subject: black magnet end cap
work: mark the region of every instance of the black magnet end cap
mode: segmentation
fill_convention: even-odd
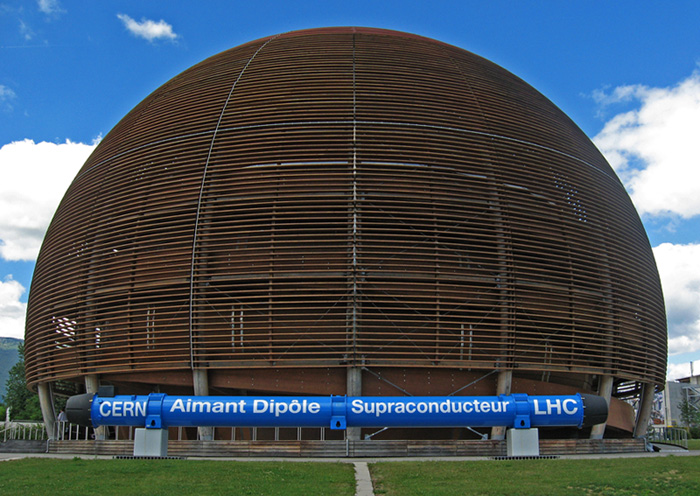
[[[92,427],[91,412],[91,405],[94,394],[92,393],[87,393],[69,397],[66,403],[66,407],[65,411],[68,422],[73,424],[77,424],[86,427]]]
[[[583,402],[584,410],[583,427],[589,427],[606,422],[608,417],[608,405],[605,399],[601,396],[585,394],[580,394]]]

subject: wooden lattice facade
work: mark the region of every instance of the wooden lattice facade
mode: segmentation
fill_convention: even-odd
[[[565,384],[586,384],[589,376],[610,375],[621,384],[664,383],[666,363],[666,319],[657,270],[643,226],[619,179],[589,139],[563,112],[522,80],[494,64],[462,49],[406,33],[360,28],[330,28],[289,33],[254,41],[211,57],[170,80],[139,104],[103,139],[70,186],[46,235],[31,287],[26,334],[26,371],[29,384],[76,379],[91,373],[127,381],[130,373],[185,373],[195,368],[249,378],[272,368],[298,375],[303,368],[307,383],[323,380],[330,370],[361,366],[382,369],[469,371],[477,376],[492,370],[511,370],[543,380],[545,373],[567,378]]]

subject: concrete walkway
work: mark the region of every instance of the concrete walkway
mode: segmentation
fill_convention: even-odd
[[[261,457],[190,457],[189,460],[205,460],[250,462],[267,461],[290,462],[341,463],[366,463],[420,461],[493,461],[493,457],[478,456],[466,457],[428,457],[396,457],[356,458],[345,457],[337,458]],[[619,458],[640,458],[672,456],[700,456],[700,450],[667,450],[658,452],[617,453],[599,454],[559,455],[558,459],[596,459]],[[114,459],[113,455],[92,455],[37,453],[6,453],[0,452],[0,462],[6,460],[28,458],[46,458],[71,459],[78,457],[85,459]]]
[[[353,462],[355,468],[356,490],[356,496],[374,496],[373,487],[367,462]]]
[[[363,463],[367,464],[391,462],[423,462],[428,461],[433,462],[438,461],[450,462],[461,461],[467,462],[480,461],[495,461],[493,456],[471,456],[435,457],[428,456],[424,457],[388,457],[366,458],[253,458],[249,457],[243,458],[198,458],[192,457],[191,460],[226,460],[242,462],[268,461],[334,463]],[[687,451],[683,450],[671,450],[659,452],[615,453],[599,454],[557,455],[557,459],[579,459],[584,460],[626,458],[654,458],[670,456],[682,457],[693,456],[700,457],[700,450]],[[67,458],[73,458],[74,455],[66,455]],[[108,456],[102,458],[114,458]],[[83,457],[87,459],[88,455]]]

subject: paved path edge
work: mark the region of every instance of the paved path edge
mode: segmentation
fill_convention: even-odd
[[[356,496],[374,496],[373,487],[367,462],[353,462],[355,470],[356,488]]]

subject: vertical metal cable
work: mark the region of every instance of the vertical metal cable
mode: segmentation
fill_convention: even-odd
[[[206,159],[202,175],[197,205],[192,245],[190,275],[189,302],[189,322],[190,366],[194,370],[194,355],[193,350],[194,344],[193,340],[194,284],[195,263],[198,231],[203,195],[205,187],[207,174],[214,145],[223,117],[237,85],[248,67],[260,51],[269,43],[280,35],[276,35],[268,40],[257,49],[244,66],[230,90],[226,100],[223,106],[213,133]]]
[[[356,365],[357,357],[357,315],[358,311],[357,264],[357,226],[358,222],[357,193],[357,154],[356,131],[357,120],[356,109],[356,66],[355,35],[353,32],[352,76],[353,98],[353,114],[352,159],[352,209],[353,213],[352,226],[352,280],[353,284],[352,291],[352,356],[353,364]]]

